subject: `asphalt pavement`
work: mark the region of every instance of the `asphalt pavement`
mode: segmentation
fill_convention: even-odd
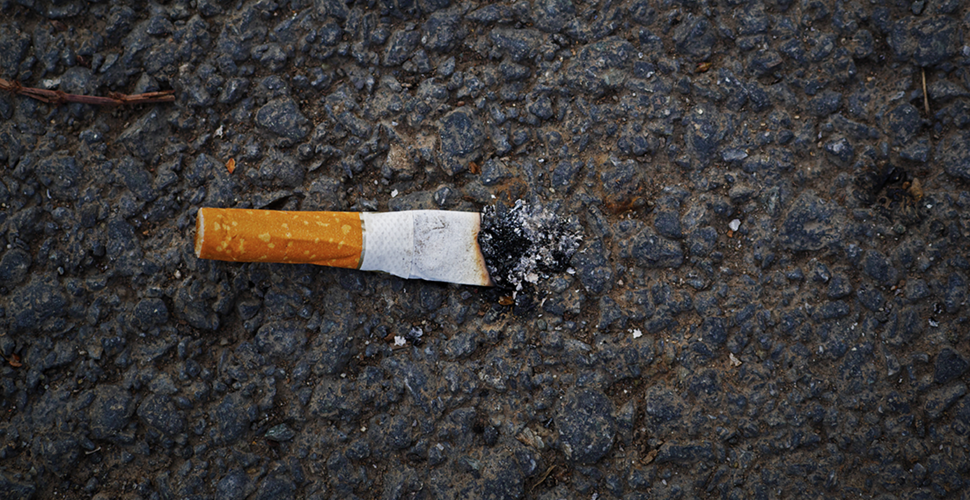
[[[189,0],[119,2],[1,0],[0,16],[0,172],[0,498],[194,499],[617,498],[966,498],[970,493],[970,306],[970,6],[958,0],[675,0],[482,2],[438,0],[339,1]],[[511,209],[519,200],[561,216],[583,241],[567,264],[532,278],[525,290],[448,285],[320,266],[207,261],[192,252],[199,207],[350,211]],[[115,97],[167,91],[174,101],[105,105],[74,102],[63,94]],[[23,94],[28,87],[62,96],[48,103]]]

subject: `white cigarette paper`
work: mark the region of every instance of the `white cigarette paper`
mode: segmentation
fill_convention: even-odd
[[[360,269],[367,271],[381,271],[405,278],[484,286],[492,285],[477,239],[480,228],[480,213],[431,210],[409,211],[380,213],[361,213],[364,241]]]

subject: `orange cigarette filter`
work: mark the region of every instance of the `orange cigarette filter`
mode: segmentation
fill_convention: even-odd
[[[238,262],[305,263],[344,268],[360,268],[363,246],[363,234],[360,214],[353,212],[299,212],[260,210],[200,208],[197,216],[195,250],[199,258]]]

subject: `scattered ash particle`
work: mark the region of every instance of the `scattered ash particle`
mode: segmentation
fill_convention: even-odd
[[[503,210],[487,207],[483,210],[481,228],[478,239],[490,276],[497,286],[519,291],[528,286],[533,285],[550,274],[565,271],[570,259],[579,247],[582,237],[579,231],[570,227],[568,221],[537,205],[530,205],[519,199],[511,209]]]

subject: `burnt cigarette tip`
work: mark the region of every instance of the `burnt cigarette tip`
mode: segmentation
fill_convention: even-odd
[[[536,203],[528,204],[519,199],[512,208],[500,211],[493,207],[484,207],[482,214],[481,229],[478,240],[490,278],[497,286],[517,290],[529,285],[534,285],[543,277],[566,270],[570,260],[581,244],[582,238],[581,230],[562,217]]]

